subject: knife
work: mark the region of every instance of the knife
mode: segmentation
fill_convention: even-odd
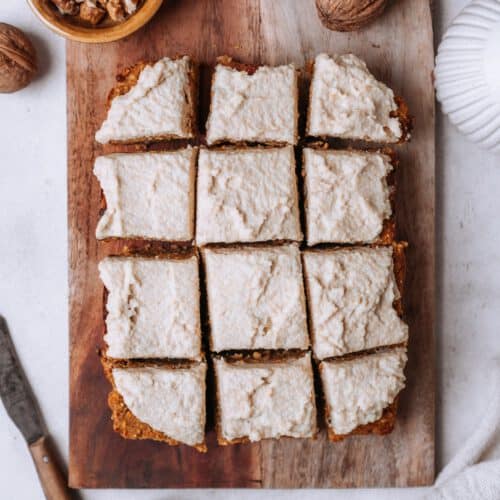
[[[45,497],[49,500],[64,500],[73,498],[71,491],[68,487],[65,475],[57,462],[55,450],[47,433],[40,411],[17,356],[4,318],[0,315],[0,396],[7,412],[26,440],[38,474]]]

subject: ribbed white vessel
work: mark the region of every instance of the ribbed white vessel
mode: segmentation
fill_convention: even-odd
[[[435,80],[437,99],[441,102],[443,110],[462,133],[478,144],[500,154],[500,0],[474,0],[456,18],[446,32],[439,47],[436,59]]]

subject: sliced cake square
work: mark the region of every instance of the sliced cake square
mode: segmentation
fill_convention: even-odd
[[[231,249],[203,249],[203,258],[205,270],[209,316],[211,331],[210,342],[212,351],[268,349],[307,349],[309,345],[301,263],[298,245],[241,248]]]
[[[354,358],[326,361],[321,362],[319,368],[325,402],[325,413],[330,441],[338,441],[350,434],[386,434],[392,431],[395,423],[396,416],[397,396],[405,386],[405,377],[404,373],[407,357],[405,348],[394,348],[394,349]]]
[[[388,246],[372,248],[366,247],[342,248],[331,250],[308,251],[303,254],[303,259],[313,350],[316,357],[322,359],[389,345],[404,343],[408,338],[408,328],[397,313],[401,311],[399,283],[403,280],[396,278],[395,267],[400,276],[404,271],[403,254],[401,248]],[[398,260],[394,262],[394,255]]]
[[[303,164],[306,224],[306,236],[308,245],[323,243],[370,243],[377,242],[390,243],[394,240],[395,226],[392,216],[391,200],[393,196],[393,187],[388,184],[388,176],[393,169],[392,158],[385,153],[347,150],[330,150],[305,148],[303,152]]]
[[[206,403],[206,363],[200,363],[180,365],[151,365],[140,363],[134,365],[105,363],[105,371],[114,388],[108,397],[108,403],[112,411],[113,429],[126,439],[149,439],[166,442],[170,445],[186,444],[203,452],[207,450],[205,442]]]
[[[411,123],[407,107],[401,98],[395,97],[393,91],[371,74],[364,61],[351,54],[329,56],[321,53],[315,59],[310,89],[307,125],[307,135],[318,137],[333,137],[371,141],[383,143],[396,143],[408,140]]]
[[[271,360],[256,362],[242,361],[231,361],[221,358],[214,360],[217,391],[217,432],[219,444],[226,445],[249,441],[253,442],[268,438],[279,438],[285,436],[297,438],[311,438],[317,433],[316,409],[313,376],[310,353],[299,358],[275,361]]]
[[[187,148],[182,150],[167,152],[136,153],[114,154],[98,157],[95,162],[94,171],[102,187],[107,207],[97,225],[96,233],[97,239],[116,238],[134,238],[160,240],[174,242],[188,242],[194,239],[194,221],[196,162],[197,148]]]
[[[106,317],[106,332],[104,339],[108,346],[106,354],[109,358],[122,359],[146,358],[191,359],[197,360],[201,358],[200,305],[200,295],[198,269],[198,259],[194,256],[189,258],[177,259],[133,257],[107,257],[99,263],[100,276],[107,290]]]
[[[140,62],[117,77],[119,84],[111,91],[108,101],[108,114],[100,129],[96,132],[96,140],[101,143],[123,143],[146,142],[165,139],[182,138],[193,138],[196,129],[197,73],[196,68],[188,56],[176,59],[163,58],[154,63]]]
[[[207,123],[207,143],[210,145],[223,142],[253,142],[269,144],[296,144],[298,139],[298,105],[297,72],[293,64],[274,67],[264,66],[250,68],[234,63],[230,58],[219,58],[212,81],[210,111]]]
[[[302,239],[299,216],[297,183],[294,152],[292,146],[282,148],[252,148],[244,149],[200,150],[198,166],[196,239],[198,244],[287,240],[298,241]]]

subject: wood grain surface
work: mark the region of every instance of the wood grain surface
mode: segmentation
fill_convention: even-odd
[[[166,2],[151,23],[128,39],[105,45],[89,45],[67,42],[68,152],[68,188],[70,343],[70,482],[73,487],[271,487],[283,488],[326,487],[411,486],[431,484],[434,478],[434,408],[435,404],[434,307],[434,96],[432,87],[433,45],[429,0],[400,0],[391,4],[382,18],[363,31],[345,34],[332,32],[321,26],[312,0],[174,0]],[[373,72],[406,99],[416,120],[412,143],[397,148],[402,161],[398,173],[397,217],[400,238],[409,242],[405,303],[410,330],[408,385],[401,397],[396,429],[389,437],[356,436],[339,443],[328,443],[324,429],[315,441],[288,439],[218,448],[212,429],[208,434],[208,454],[201,454],[187,447],[169,447],[161,443],[124,440],[113,432],[105,397],[110,389],[97,358],[103,335],[103,289],[97,273],[97,262],[105,255],[118,251],[120,243],[98,243],[94,236],[100,208],[100,188],[92,173],[95,156],[119,149],[95,144],[93,135],[105,116],[105,100],[117,72],[139,60],[187,54],[202,63],[201,80],[200,119],[203,124],[207,114],[210,73],[206,65],[213,64],[218,55],[227,54],[244,62],[274,64],[293,62],[301,67],[321,51],[333,53],[353,52],[365,59]]]

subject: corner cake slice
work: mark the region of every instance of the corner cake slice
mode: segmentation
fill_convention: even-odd
[[[144,142],[180,138],[192,138],[196,131],[197,71],[195,66],[188,56],[177,59],[163,58],[154,63],[141,62],[126,70],[117,77],[118,83],[108,97],[108,114],[100,129],[96,132],[96,140],[101,143],[125,143]]]
[[[309,107],[307,119],[307,135],[317,137],[332,137],[370,141],[382,143],[397,143],[406,141],[410,138],[411,121],[406,104],[401,98],[395,97],[393,91],[374,77],[368,69],[364,61],[352,54],[328,56],[327,54],[320,54],[315,58],[309,98]]]
[[[191,446],[202,452],[208,451],[205,442],[206,403],[206,363],[201,363],[178,365],[137,363],[129,365],[125,363],[112,363],[103,360],[105,372],[113,388],[107,399],[112,412],[113,429],[126,439],[148,439],[165,442],[173,446],[184,444]]]
[[[316,435],[316,409],[313,376],[310,353],[296,359],[268,360],[256,362],[242,360],[234,361],[218,358],[214,360],[217,391],[217,434],[219,444],[224,445],[287,436],[297,438],[310,438]]]
[[[348,435],[359,434],[386,434],[391,432],[395,425],[397,405],[397,396],[405,386],[405,380],[404,369],[407,361],[406,348],[396,348],[362,356],[321,362],[319,368],[325,402],[325,416],[328,429],[328,433],[330,441],[339,441]]]

